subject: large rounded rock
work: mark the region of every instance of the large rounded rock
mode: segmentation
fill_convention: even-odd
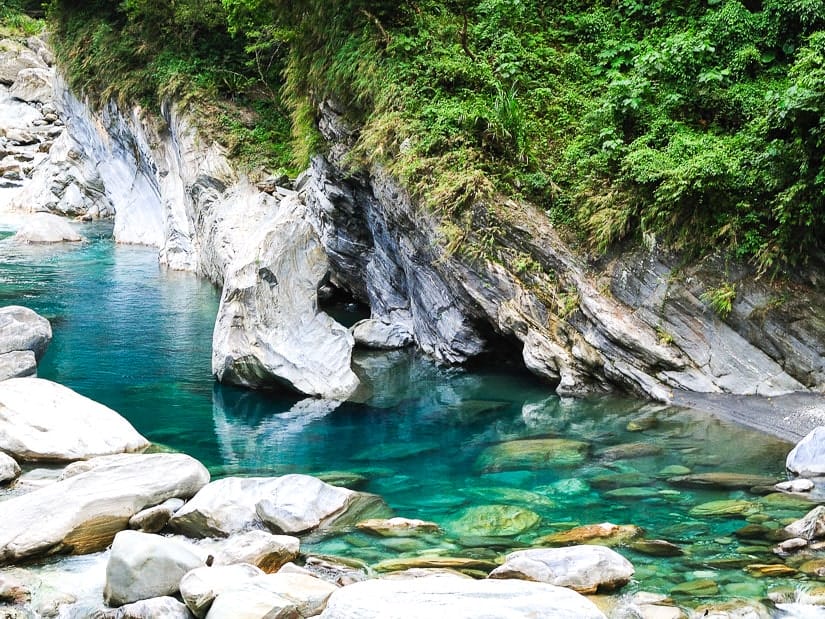
[[[16,234],[12,237],[12,241],[17,243],[38,244],[69,242],[78,242],[84,239],[66,219],[49,213],[36,213],[27,218],[18,229]]]
[[[0,382],[0,449],[20,459],[31,460],[70,461],[108,454],[138,451],[150,445],[124,418],[114,411],[79,394],[64,386],[40,378],[16,378]]]
[[[0,502],[0,564],[14,562],[33,557],[61,553],[86,553],[104,549],[111,543],[116,533],[127,528],[130,517],[145,508],[175,497],[188,498],[209,481],[209,473],[201,463],[184,454],[155,454],[145,455],[119,454],[76,463],[68,467],[61,480],[32,492]]]
[[[604,619],[604,615],[588,599],[572,590],[543,583],[507,580],[475,580],[449,576],[428,576],[409,579],[379,579],[360,582],[342,588],[333,593],[320,617],[324,619],[419,619],[423,617],[448,617],[452,619],[477,619],[481,617],[494,617],[498,619],[522,619],[526,617],[551,617],[555,619]]]
[[[354,340],[349,331],[318,308],[317,289],[328,271],[327,257],[314,229],[305,215],[305,206],[296,198],[287,198],[237,252],[224,277],[224,286],[213,337],[212,370],[219,381],[251,387],[286,386],[304,394],[344,400],[360,385],[350,366]]]
[[[205,565],[205,557],[193,546],[176,539],[135,531],[121,531],[115,536],[106,569],[106,581],[104,591],[104,602],[110,606],[119,606],[141,600],[177,594],[181,580],[190,571]]]
[[[20,467],[16,461],[5,453],[0,452],[0,485],[16,479],[20,475],[21,471]]]
[[[263,571],[251,564],[237,564],[228,566],[196,568],[185,574],[180,582],[180,594],[186,605],[193,614],[200,619],[204,618],[216,597],[225,591],[246,583],[258,576],[264,575]]]
[[[226,478],[212,483],[205,487],[169,521],[174,529],[192,537],[225,536],[265,525],[280,533],[301,533],[355,519],[362,515],[364,502],[374,502],[375,496],[330,485],[310,476],[294,474],[273,478]]]
[[[52,338],[51,326],[47,320],[29,308],[18,306],[7,306],[0,308],[0,354],[18,351],[31,351],[37,361],[41,358]]]
[[[633,575],[635,570],[629,561],[616,552],[603,546],[584,545],[549,549],[531,549],[508,554],[505,563],[491,572],[488,577],[498,579],[514,578],[547,583],[570,588],[581,593],[594,593],[598,590],[611,591],[625,585]]]
[[[33,352],[27,350],[25,351],[17,351],[0,354],[0,381],[6,380],[12,378],[19,378],[36,376],[37,370],[37,365],[35,356]]]
[[[825,476],[825,426],[820,426],[815,428],[807,435],[791,450],[786,459],[786,468],[795,475],[807,477],[816,477]]]

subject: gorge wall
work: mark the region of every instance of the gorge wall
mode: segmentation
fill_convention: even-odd
[[[248,386],[279,383],[311,395],[342,399],[354,393],[359,381],[350,368],[354,343],[383,349],[413,345],[443,363],[463,363],[505,341],[520,351],[525,367],[545,379],[562,396],[621,390],[666,402],[674,389],[768,395],[804,390],[825,391],[825,301],[812,279],[780,285],[755,279],[749,271],[709,260],[687,266],[654,245],[590,263],[568,247],[543,214],[532,206],[502,197],[499,205],[478,205],[480,215],[497,217],[494,244],[487,256],[448,251],[442,221],[419,205],[379,166],[353,175],[342,163],[356,135],[332,102],[318,109],[319,126],[330,147],[296,182],[293,189],[253,184],[233,168],[222,148],[198,135],[196,120],[170,103],[156,117],[137,107],[123,110],[112,103],[95,113],[73,95],[59,76],[54,78],[54,105],[68,130],[33,169],[28,184],[15,200],[17,208],[56,211],[71,215],[104,216],[114,212],[116,240],[157,246],[161,265],[193,271],[224,287],[214,339],[213,370],[220,379]],[[371,317],[348,331],[319,309],[317,288],[328,281],[370,305]],[[699,297],[718,280],[720,268],[738,286],[731,313],[723,321]],[[70,178],[87,209],[64,209],[52,197],[55,178]]]

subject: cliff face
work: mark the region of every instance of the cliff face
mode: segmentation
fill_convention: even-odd
[[[357,176],[345,172],[342,161],[352,143],[352,133],[331,104],[320,110],[320,127],[331,148],[297,181],[297,193],[280,187],[264,193],[234,171],[220,146],[202,140],[188,116],[168,104],[157,119],[136,108],[121,111],[113,104],[94,114],[56,79],[56,104],[67,127],[78,186],[95,187],[97,200],[115,212],[116,239],[158,246],[160,262],[170,268],[194,271],[225,287],[215,333],[213,371],[223,379],[254,387],[280,382],[308,394],[345,399],[358,384],[350,369],[353,336],[318,309],[317,288],[326,278],[370,305],[372,317],[352,330],[359,343],[387,349],[412,343],[443,363],[462,363],[507,340],[521,351],[524,365],[562,394],[574,395],[619,389],[657,400],[669,400],[673,389],[770,395],[795,390],[825,390],[825,305],[812,286],[800,286],[785,293],[739,272],[736,301],[726,321],[721,321],[698,297],[714,279],[713,264],[687,271],[657,249],[621,255],[596,270],[566,245],[541,212],[526,204],[504,199],[481,210],[497,219],[488,254],[472,257],[445,250],[444,232],[436,216],[422,210],[379,166]],[[27,190],[28,205],[48,207],[44,192],[60,164],[56,149],[36,167]],[[274,309],[279,299],[291,299],[288,312]]]

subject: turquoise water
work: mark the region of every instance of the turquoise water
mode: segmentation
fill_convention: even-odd
[[[200,458],[216,476],[234,474],[327,473],[331,471],[357,473],[359,488],[380,494],[398,515],[436,521],[446,532],[426,539],[378,539],[352,532],[306,543],[305,549],[361,559],[374,566],[386,559],[440,555],[493,560],[507,549],[529,545],[544,536],[582,524],[608,522],[643,526],[646,539],[668,539],[686,553],[672,558],[652,557],[625,545],[618,548],[637,567],[637,579],[628,589],[669,592],[683,581],[711,579],[718,585],[713,598],[762,597],[773,587],[811,585],[804,574],[791,578],[751,578],[746,565],[778,562],[765,538],[740,539],[733,533],[750,523],[773,529],[804,514],[810,506],[740,489],[691,489],[669,483],[667,467],[677,465],[696,473],[723,471],[754,474],[781,480],[788,443],[703,415],[621,398],[576,400],[553,397],[547,387],[515,369],[504,367],[465,371],[440,367],[407,352],[357,354],[356,365],[365,387],[358,403],[337,404],[281,394],[249,392],[215,385],[210,373],[211,333],[220,293],[192,275],[159,269],[155,249],[113,245],[107,224],[84,226],[89,244],[48,247],[14,247],[0,239],[0,303],[28,305],[51,320],[55,337],[40,367],[40,375],[67,385],[123,414],[149,439]],[[560,438],[586,442],[582,451],[544,462],[508,459],[486,451],[505,441]],[[489,531],[490,515],[471,523],[479,505],[507,506],[511,520],[534,523],[523,530]],[[708,517],[691,511],[709,501],[740,499],[743,513]],[[692,593],[681,600],[694,606],[698,598]]]

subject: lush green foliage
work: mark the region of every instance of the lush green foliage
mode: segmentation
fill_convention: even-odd
[[[278,169],[291,167],[291,155],[287,145],[290,132],[288,116],[280,101],[278,85],[282,68],[282,54],[274,53],[267,57],[259,50],[251,49],[250,39],[230,34],[225,10],[219,0],[134,0],[77,2],[73,0],[53,0],[48,8],[58,54],[67,66],[72,84],[100,105],[112,98],[120,102],[137,101],[155,110],[164,98],[171,97],[184,105],[197,107],[204,132],[225,144],[239,161],[251,170],[258,168]]]
[[[361,129],[352,165],[377,162],[389,167],[416,196],[446,217],[450,240],[459,240],[482,225],[495,228],[497,192],[519,196],[541,204],[554,221],[571,226],[600,250],[627,237],[655,239],[698,252],[721,248],[770,270],[822,253],[825,236],[818,233],[825,221],[825,4],[820,0],[719,0],[676,2],[669,0],[559,0],[420,0],[410,3],[358,0],[223,0],[162,2],[158,0],[123,0],[118,3],[54,0],[53,7],[76,82],[107,95],[150,96],[187,93],[194,83],[202,93],[242,98],[258,108],[258,119],[281,117],[265,128],[228,122],[223,127],[254,152],[281,162],[287,153],[282,108],[292,116],[292,154],[299,165],[320,146],[315,126],[318,104],[330,98],[345,108]],[[269,101],[278,114],[260,113]]]
[[[43,22],[40,13],[40,2],[29,0],[1,0],[0,5],[0,37],[32,36],[39,33],[43,28]]]

